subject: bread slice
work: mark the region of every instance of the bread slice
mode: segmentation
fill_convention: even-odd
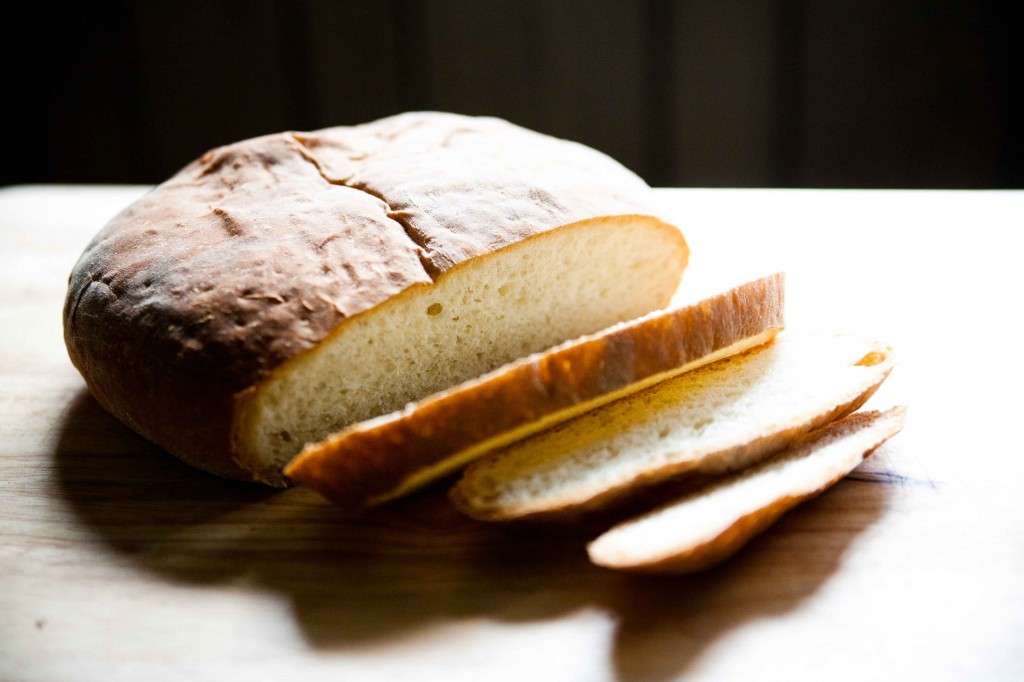
[[[267,135],[211,150],[114,217],[88,245],[70,275],[64,310],[64,334],[69,355],[98,401],[127,425],[191,464],[227,476],[284,485],[281,468],[309,442],[315,442],[352,423],[388,412],[532,353],[668,305],[689,256],[682,234],[650,213],[650,189],[640,178],[597,150],[530,131],[500,120],[420,111],[359,125]]]
[[[690,305],[656,312],[517,361],[481,377],[435,395],[391,414],[360,423],[305,449],[284,471],[291,479],[315,489],[351,512],[397,497],[462,466],[491,449],[503,446],[581,413],[684,372],[770,341],[783,324],[783,276],[778,273],[739,285]]]
[[[364,314],[343,321],[318,346],[280,366],[267,380],[238,396],[234,434],[239,460],[249,470],[274,478],[305,444],[318,441],[349,424],[389,412],[529,354],[643,314],[666,303],[678,281],[686,256],[679,250],[678,231],[643,216],[596,219],[541,234],[487,256],[478,257],[441,275],[431,286],[414,286]],[[626,282],[641,284],[636,291],[627,291]]]
[[[718,480],[652,512],[613,527],[588,545],[588,554],[595,564],[613,569],[652,573],[676,573],[696,571],[712,566],[733,554],[754,536],[767,528],[789,509],[821,493],[846,476],[880,445],[902,429],[905,409],[898,407],[885,411],[856,413],[808,435],[791,449],[767,462]]]
[[[690,372],[586,414],[549,431],[520,442],[471,466],[450,493],[459,510],[481,520],[507,520],[594,508],[646,484],[654,483],[688,472],[715,473],[742,468],[788,446],[795,438],[858,408],[885,379],[893,365],[888,347],[852,335],[781,332],[771,345]]]

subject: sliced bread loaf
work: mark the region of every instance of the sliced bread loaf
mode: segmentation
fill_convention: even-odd
[[[778,334],[774,343],[690,372],[585,414],[569,422],[504,449],[470,467],[450,495],[464,513],[482,520],[507,520],[597,507],[636,488],[689,472],[715,473],[742,468],[788,446],[795,438],[858,408],[888,376],[892,363],[888,347],[856,336],[786,332]]]
[[[689,252],[680,232],[648,213],[649,189],[642,180],[605,155],[581,145],[541,135],[499,120],[437,113],[410,113],[352,127],[269,135],[211,150],[119,214],[90,242],[70,275],[64,313],[66,349],[98,402],[132,428],[192,464],[220,474],[284,484],[281,468],[305,445],[355,422],[392,410],[529,354],[665,306],[676,289]]]
[[[615,526],[589,544],[587,552],[594,563],[608,568],[647,573],[689,572],[707,568],[732,555],[754,536],[772,524],[785,512],[804,501],[819,494],[846,476],[880,445],[903,428],[904,409],[897,407],[887,411],[856,413],[809,434],[790,449],[767,462],[722,478],[650,513]]]
[[[316,490],[350,511],[397,497],[462,466],[493,448],[503,446],[567,419],[681,373],[770,341],[783,324],[783,276],[776,274],[736,286],[691,305],[656,312],[523,359],[383,417],[356,424],[323,441],[307,447],[284,471],[289,477]]]

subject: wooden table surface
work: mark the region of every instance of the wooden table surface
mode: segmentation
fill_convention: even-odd
[[[699,576],[641,579],[593,568],[586,561],[582,543],[594,528],[493,528],[459,518],[435,489],[354,522],[343,522],[326,503],[304,490],[274,492],[214,478],[186,467],[133,434],[96,406],[65,356],[59,312],[69,269],[88,238],[114,213],[145,190],[137,187],[16,187],[0,193],[0,680],[335,680],[343,679],[548,680],[1024,680],[1024,489],[1022,326],[1024,192],[662,190],[663,210],[686,230],[694,250],[692,287],[734,270],[786,268],[790,326],[832,326],[874,335],[896,346],[899,365],[872,405],[910,404],[907,428],[847,481],[793,513],[727,564]]]

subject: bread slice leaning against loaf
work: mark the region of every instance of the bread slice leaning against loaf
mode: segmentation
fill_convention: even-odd
[[[881,344],[855,336],[784,331],[769,345],[692,371],[600,408],[487,457],[470,467],[450,493],[455,505],[466,514],[482,520],[508,520],[593,509],[642,487],[686,473],[716,473],[743,468],[784,448],[800,436],[857,409],[887,377],[892,366],[891,351]]]
[[[400,115],[357,126],[267,135],[211,150],[112,219],[87,247],[71,273],[64,309],[65,342],[70,356],[98,401],[127,425],[189,463],[226,476],[284,485],[283,466],[304,447],[350,424],[390,411],[532,353],[665,306],[672,299],[689,254],[681,233],[649,212],[650,190],[641,179],[601,152],[492,119],[425,112]]]
[[[880,445],[902,429],[905,408],[898,407],[882,412],[875,411],[856,413],[809,434],[790,449],[767,462],[724,477],[652,512],[613,527],[588,545],[588,554],[595,564],[609,568],[634,572],[657,573],[683,573],[707,568],[729,557],[791,508],[823,492],[846,476]]]
[[[736,286],[690,305],[659,311],[533,355],[411,405],[400,411],[355,425],[319,443],[308,446],[284,471],[293,480],[313,488],[351,512],[395,498],[462,466],[493,448],[503,446],[584,412],[668,378],[770,341],[783,325],[784,285],[782,274],[775,274]]]

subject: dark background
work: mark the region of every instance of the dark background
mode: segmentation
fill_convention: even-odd
[[[27,182],[157,182],[212,146],[263,133],[361,122],[405,110],[430,109],[497,115],[541,131],[582,141],[609,153],[657,185],[964,187],[1024,187],[1018,3],[815,0],[766,2],[722,0],[598,0],[290,1],[180,2],[38,3],[6,18],[2,33],[9,140],[0,184]]]

